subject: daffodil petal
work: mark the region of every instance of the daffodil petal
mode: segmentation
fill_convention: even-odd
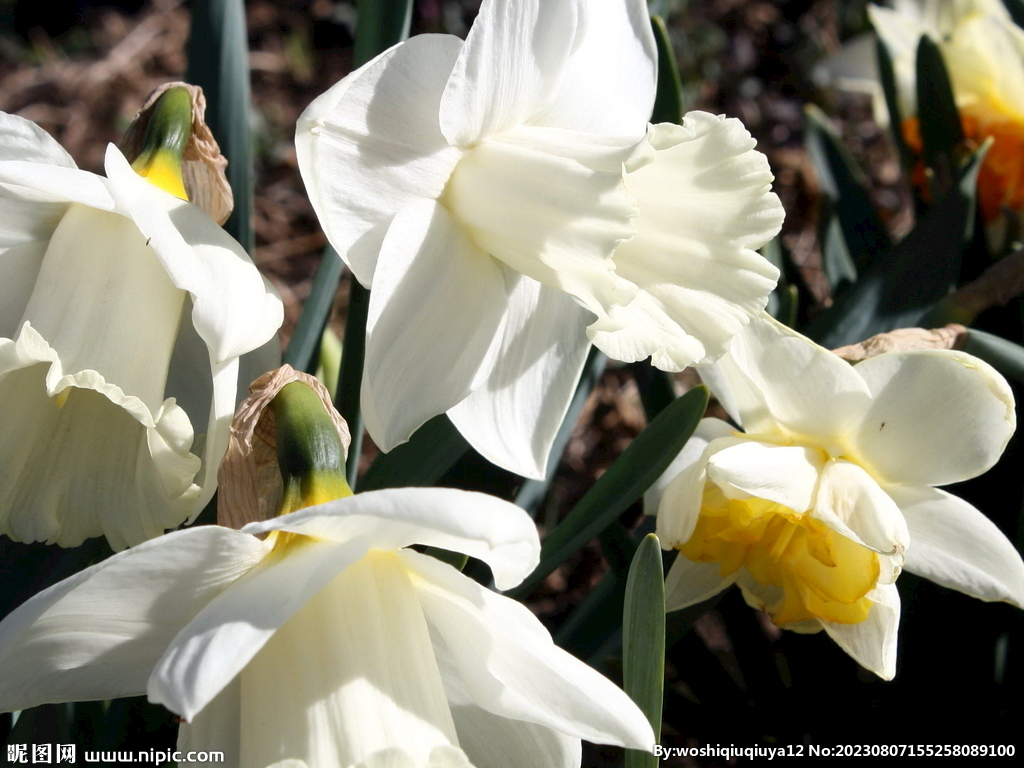
[[[545,477],[551,447],[574,394],[590,345],[584,330],[589,314],[571,298],[522,275],[515,283],[509,296],[508,312],[494,368],[484,384],[447,412],[453,423],[472,446],[492,463],[526,477],[541,479]]]
[[[728,423],[716,418],[709,417],[701,420],[693,434],[676,457],[661,476],[652,485],[644,495],[644,515],[657,516],[666,490],[676,477],[699,460],[710,442],[720,437],[731,436],[736,432]],[[672,510],[668,510],[668,514],[675,514]]]
[[[784,214],[780,201],[769,189],[773,178],[764,154],[754,151],[755,142],[738,120],[691,111],[680,125],[664,124],[650,127],[647,140],[655,151],[651,161],[626,174],[626,190],[637,201],[639,213],[634,222],[638,234],[618,247],[614,255],[616,273],[636,284],[640,290],[636,299],[612,315],[624,325],[620,331],[590,332],[595,344],[616,360],[635,361],[651,356],[656,367],[677,372],[692,364],[712,362],[724,354],[733,336],[763,308],[778,279],[778,270],[755,251],[779,232]]]
[[[47,242],[30,242],[6,249],[0,256],[4,278],[0,285],[0,337],[13,338],[20,326],[25,308],[30,298],[46,252]]]
[[[841,534],[879,553],[901,556],[906,549],[910,538],[905,520],[897,504],[864,469],[853,463],[839,459],[829,463],[822,473],[820,487],[811,514]]]
[[[441,96],[463,44],[457,37],[445,35],[418,35],[384,53],[337,84],[308,107],[298,122],[296,144],[300,171],[314,207],[330,242],[367,288],[373,280],[378,252],[389,223],[397,211],[416,200],[439,198],[462,151],[449,146],[438,125]]]
[[[10,160],[0,163],[0,184],[20,197],[42,202],[63,203],[77,202],[99,210],[114,211],[117,207],[111,192],[108,180],[95,174],[75,168],[34,162]],[[19,189],[8,189],[13,186]]]
[[[396,549],[417,544],[428,545],[463,553],[484,561],[491,567],[499,589],[508,589],[520,583],[538,564],[540,547],[535,525],[526,513],[514,505],[486,494],[445,488],[409,488],[371,491],[300,510],[291,514],[248,525],[242,531],[254,534],[283,530],[338,542],[367,540],[375,548]]]
[[[480,768],[522,768],[526,766],[545,766],[551,768],[579,768],[581,761],[581,740],[542,725],[495,715],[476,705],[459,677],[457,665],[450,651],[443,642],[434,642],[434,649],[460,745],[474,765]]]
[[[749,433],[787,432],[811,438],[827,449],[836,438],[850,433],[860,424],[870,401],[868,386],[846,362],[763,313],[734,337],[729,353],[713,366],[713,379],[709,383],[715,393],[728,402],[737,413],[745,431]]]
[[[369,305],[365,364],[361,400],[366,427],[376,444],[385,452],[402,443],[426,420],[455,406],[485,381],[492,371],[508,304],[508,292],[502,268],[470,241],[443,206],[427,200],[407,206],[395,216],[382,247]]]
[[[892,486],[886,489],[899,506],[906,519],[911,538],[906,554],[905,569],[947,587],[986,601],[1006,601],[1024,609],[1024,563],[1017,549],[992,521],[969,503],[944,491],[924,486]]]
[[[62,146],[45,131],[33,122],[18,116],[0,112],[0,162],[15,160],[72,168],[77,168],[75,162]]]
[[[707,463],[707,477],[718,486],[728,498],[760,498],[779,503],[799,514],[812,507],[820,475],[826,459],[822,451],[802,446],[774,445],[749,439],[715,452],[709,456]]]
[[[639,141],[643,136],[654,105],[657,64],[657,55],[647,4],[641,0],[577,0],[578,12],[577,33],[556,94],[539,123],[575,130],[621,137],[629,142]]]
[[[283,319],[283,306],[274,289],[260,274],[242,247],[200,209],[165,192],[136,174],[118,150],[111,144],[106,153],[106,171],[119,205],[125,208],[159,259],[174,285],[190,293],[193,299],[192,319],[197,330],[209,347],[212,362],[219,363],[259,347],[275,334]]]
[[[266,547],[260,540],[226,528],[206,527],[169,534],[118,554],[43,591],[15,610],[0,625],[0,663],[5,671],[0,681],[0,710],[13,711],[45,703],[105,699],[143,694],[152,667],[175,634],[227,587],[263,557]]]
[[[897,637],[900,613],[900,597],[895,585],[881,585],[870,591],[867,596],[872,602],[871,610],[864,621],[852,624],[845,624],[823,621],[821,623],[826,633],[848,654],[861,665],[885,680],[891,680],[896,674],[896,659]]]
[[[342,571],[279,628],[242,672],[241,752],[243,765],[260,765],[286,758],[300,759],[312,766],[382,765],[379,755],[406,752],[415,756],[414,766],[424,767],[426,755],[456,742],[456,734],[418,595],[399,553],[374,549]]]
[[[570,735],[599,743],[614,744],[647,751],[653,750],[654,735],[646,718],[624,692],[588,666],[556,647],[527,607],[485,589],[445,564],[414,552],[402,552],[402,556],[417,578],[413,579],[435,643],[444,643],[455,662],[460,679],[475,703],[493,714],[548,726]]]
[[[440,103],[440,126],[444,135],[452,146],[470,146],[485,137],[525,123],[533,122],[551,104],[574,42],[580,3],[576,0],[484,0],[452,70]]]
[[[187,755],[190,752],[205,752],[218,751],[223,754],[222,764],[228,768],[239,768],[241,764],[240,732],[242,703],[241,696],[241,679],[237,678],[230,683],[190,722],[182,722],[179,727],[176,749]],[[201,768],[209,762],[189,762],[181,759],[178,763],[178,768]]]
[[[163,705],[190,721],[222,691],[264,646],[277,629],[305,606],[331,579],[366,553],[369,544],[363,539],[343,544],[331,542],[301,542],[287,548],[280,557],[271,555],[233,584],[231,589],[216,596],[176,635],[152,670],[147,689],[150,701]]]
[[[1013,395],[1004,378],[988,364],[972,356],[956,351],[919,350],[879,355],[858,364],[854,369],[870,388],[873,400],[859,427],[857,449],[876,475],[893,484],[943,485],[975,477],[993,466],[1001,455],[1016,426]]]
[[[711,598],[735,582],[735,575],[722,576],[719,563],[693,562],[680,553],[676,557],[665,579],[665,608],[668,612],[682,609]]]

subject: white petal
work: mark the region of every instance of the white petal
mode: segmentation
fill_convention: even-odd
[[[476,768],[522,768],[526,766],[546,766],[550,768],[579,768],[581,761],[581,741],[551,728],[494,714],[476,705],[459,677],[458,666],[449,649],[442,641],[434,643],[435,657],[441,674],[460,745]]]
[[[679,552],[665,579],[665,610],[669,612],[688,607],[714,596],[735,582],[735,575],[722,576],[719,563],[693,562]]]
[[[303,542],[271,555],[207,604],[174,638],[153,670],[147,688],[150,701],[163,705],[190,721],[223,690],[260,650],[280,627],[300,610],[335,576],[366,553],[365,541],[346,543]]]
[[[556,96],[556,90],[574,44],[580,3],[575,0],[485,0],[472,26],[445,88],[440,107],[440,124],[443,133],[451,145],[468,147],[491,135],[528,123],[536,123],[539,115],[545,112]]]
[[[408,752],[417,768],[426,768],[429,753],[458,742],[418,596],[398,554],[374,550],[339,574],[275,633],[241,673],[242,691],[241,741],[243,765],[261,765],[281,759],[300,759],[313,766],[389,765],[376,756],[380,753]]]
[[[852,624],[841,624],[824,621],[820,622],[827,634],[848,654],[857,662],[883,679],[890,680],[895,676],[897,639],[900,611],[900,599],[896,586],[891,584],[876,587],[866,595],[872,602],[871,610],[863,622]]]
[[[33,287],[40,270],[47,245],[45,242],[31,242],[9,248],[0,255],[0,268],[4,277],[0,284],[0,337],[13,338],[21,325],[25,308],[32,294]]]
[[[822,451],[802,446],[775,445],[748,439],[709,455],[707,462],[707,476],[730,498],[761,498],[781,504],[799,514],[812,508],[820,474],[827,458]]]
[[[613,744],[652,751],[655,737],[644,715],[624,692],[591,668],[555,646],[535,616],[522,604],[490,592],[445,564],[409,550],[400,554],[417,577],[414,583],[433,635],[446,645],[457,666],[458,676],[475,703],[493,714],[548,726],[564,733],[598,743]]]
[[[644,514],[651,516],[657,515],[666,489],[679,474],[699,460],[710,442],[715,439],[736,434],[735,430],[727,423],[719,419],[709,417],[701,420],[693,434],[676,457],[661,476],[655,482],[644,495]]]
[[[371,286],[380,245],[390,221],[397,211],[416,200],[439,198],[462,151],[448,146],[439,126],[438,117],[442,93],[463,43],[454,36],[418,35],[384,53],[340,82],[310,105],[298,122],[296,144],[301,174],[326,235],[363,285]]]
[[[219,763],[227,768],[241,768],[241,680],[237,677],[217,695],[191,722],[182,722],[179,727],[176,749],[186,754],[192,751],[220,751],[223,755],[223,760]],[[201,763],[182,760],[177,763],[178,768],[201,768],[209,763],[205,761]]]
[[[493,366],[507,305],[507,289],[501,266],[473,245],[443,207],[428,200],[405,207],[394,219],[383,244],[368,311],[366,353],[361,400],[366,427],[376,444],[385,452],[402,443],[426,420],[455,406],[486,378]]]
[[[868,386],[847,362],[763,313],[751,321],[733,340],[729,353],[711,368],[715,369],[714,383],[724,385],[725,391],[713,390],[737,411],[744,430],[749,433],[769,433],[781,431],[808,437],[833,455],[842,455],[847,447],[842,441],[858,427],[870,402]]]
[[[944,491],[922,486],[892,486],[887,489],[905,516],[910,533],[910,544],[907,549],[905,569],[945,586],[986,601],[1005,601],[1024,608],[1024,563],[1015,547],[991,520],[969,503]]]
[[[590,315],[568,296],[522,275],[516,282],[509,296],[508,312],[494,368],[484,384],[447,412],[454,424],[473,447],[492,463],[526,477],[541,479],[545,477],[551,447],[574,394],[590,345],[584,330]]]
[[[23,161],[73,168],[77,168],[73,159],[51,135],[31,121],[18,116],[0,112],[0,162],[12,160]]]
[[[928,350],[880,355],[858,364],[855,369],[870,389],[873,401],[862,422],[857,439],[857,448],[876,474],[892,483],[943,485],[975,477],[993,466],[1001,455],[1016,426],[1013,396],[1004,378],[985,362],[961,352]]]
[[[907,524],[896,503],[862,467],[838,458],[829,463],[823,471],[820,488],[811,514],[841,534],[879,553],[901,556],[907,547],[909,539]]]
[[[724,354],[733,336],[763,308],[778,279],[778,270],[755,251],[779,232],[784,214],[780,201],[769,189],[773,178],[764,155],[753,149],[755,143],[740,121],[693,111],[684,118],[683,126],[664,124],[652,127],[647,137],[655,152],[653,160],[626,175],[626,190],[638,203],[637,236],[619,246],[614,255],[616,273],[636,284],[640,290],[637,299],[612,316],[625,326],[620,331],[590,332],[595,344],[613,358],[633,362],[651,356],[655,367],[677,372],[692,364],[711,362]]]
[[[576,38],[556,95],[547,111],[537,123],[605,135],[616,135],[635,142],[642,138],[653,108],[656,84],[657,55],[647,4],[642,0],[585,0],[577,3],[580,12]]]
[[[62,546],[76,546],[88,537],[105,535],[115,550],[144,541],[180,524],[191,513],[200,489],[192,483],[200,461],[190,453],[193,435],[186,414],[169,400],[153,410],[93,370],[64,376],[57,354],[27,322],[15,342],[0,338],[0,402],[4,405],[0,424],[0,463],[5,467],[0,489],[0,529],[17,540],[56,542]]]
[[[46,203],[64,203],[77,202],[92,208],[113,212],[116,206],[108,180],[95,174],[72,167],[45,164],[37,162],[7,161],[0,163],[0,184],[9,192],[20,198]]]
[[[249,524],[242,530],[255,534],[273,530],[284,530],[339,542],[365,541],[370,548],[396,549],[417,544],[427,545],[464,553],[489,563],[499,589],[508,589],[520,583],[538,564],[540,547],[535,525],[526,513],[515,505],[486,494],[443,488],[402,488],[367,492],[308,508],[263,522]]]
[[[527,125],[484,140],[466,153],[452,174],[444,200],[455,219],[464,226],[479,247],[514,270],[570,294],[599,317],[599,328],[610,327],[608,317],[613,307],[630,302],[636,294],[636,286],[617,275],[611,257],[617,245],[635,234],[632,222],[637,208],[623,186],[621,160],[631,152],[631,145],[579,132],[560,131]]]
[[[176,633],[218,594],[260,560],[266,547],[257,539],[226,528],[206,527],[173,533],[114,556],[43,591],[14,611],[0,625],[0,663],[5,671],[0,681],[0,711],[11,711],[47,703],[104,699],[143,694],[151,669]]]
[[[48,240],[70,205],[65,202],[42,201],[34,198],[39,197],[22,188],[0,184],[0,250]],[[2,264],[5,256],[0,258]]]
[[[110,144],[106,156],[106,171],[119,204],[125,208],[159,259],[174,285],[190,293],[193,299],[193,323],[209,347],[213,361],[222,362],[257,348],[273,336],[283,321],[283,305],[272,287],[259,273],[240,245],[200,209],[165,192],[136,174],[116,148]]]

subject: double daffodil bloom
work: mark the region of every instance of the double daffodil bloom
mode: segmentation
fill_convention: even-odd
[[[664,546],[680,550],[666,580],[666,609],[675,610],[705,600],[735,582],[750,605],[765,610],[777,625],[800,632],[824,631],[859,663],[887,680],[894,676],[900,600],[894,583],[902,568],[978,598],[1024,606],[1024,563],[1011,542],[977,508],[937,487],[981,475],[997,461],[1015,428],[1014,402],[1006,381],[987,364],[961,352],[928,350],[883,354],[853,366],[765,316],[737,335],[729,354],[706,372],[706,379],[745,433],[715,418],[706,418],[647,500],[648,510],[658,510],[657,531]]]
[[[681,125],[648,125],[655,95],[656,50],[644,0],[485,0],[465,42],[453,36],[419,35],[383,53],[314,101],[299,120],[296,142],[300,169],[322,227],[361,284],[371,286],[362,403],[368,433],[385,452],[405,441],[427,418],[446,412],[469,442],[489,460],[522,475],[542,478],[550,448],[575,387],[591,341],[618,361],[652,358],[655,366],[673,371],[721,356],[733,335],[766,303],[778,271],[754,251],[778,232],[783,214],[766,160],[738,120],[691,112]]]
[[[892,56],[903,123],[900,127],[911,148],[921,152],[922,144],[917,116],[916,71],[916,53],[920,36],[927,35],[937,43],[943,55],[951,81],[965,137],[977,147],[991,136],[994,142],[984,160],[978,179],[979,202],[985,221],[991,223],[1000,218],[1004,207],[1016,213],[1024,211],[1024,45],[1024,33],[1013,21],[1001,0],[897,0],[893,9],[869,5],[871,21]]]
[[[156,536],[198,513],[214,492],[216,466],[224,451],[235,402],[239,357],[269,341],[282,321],[282,304],[239,245],[200,209],[181,198],[180,156],[170,149],[149,152],[135,170],[112,144],[105,155],[106,178],[78,169],[68,154],[40,128],[21,118],[0,113],[0,467],[0,531],[16,540],[75,546],[88,537],[104,535],[116,550]],[[168,92],[183,110],[191,97],[173,90]],[[177,127],[184,130],[192,116],[187,112]]]
[[[391,489],[352,495],[344,482],[344,450],[338,433],[313,391],[294,381],[275,398],[277,451],[284,481],[279,508],[285,511],[325,496],[348,495],[237,529],[213,526],[177,531],[120,553],[32,598],[0,623],[0,711],[50,703],[144,694],[182,716],[179,750],[222,750],[226,766],[314,768],[578,768],[582,739],[652,751],[655,737],[644,715],[620,689],[591,668],[556,647],[536,617],[522,605],[482,587],[447,564],[406,547],[426,544],[486,561],[500,590],[517,585],[539,562],[539,543],[534,523],[519,507],[486,495],[450,489]]]

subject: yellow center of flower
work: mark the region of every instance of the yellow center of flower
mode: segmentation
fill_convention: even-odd
[[[782,626],[814,619],[847,624],[858,623],[867,618],[872,602],[865,596],[877,583],[880,571],[877,554],[834,531],[824,524],[780,504],[759,498],[729,499],[711,482],[705,488],[700,516],[692,537],[679,548],[682,555],[694,561],[718,563],[723,576],[733,574],[742,567],[760,584],[779,589],[779,597],[763,607],[775,623]]]
[[[977,183],[979,205],[985,222],[990,223],[1002,216],[1004,207],[1016,212],[1024,209],[1024,117],[1003,107],[996,101],[978,101],[960,107],[960,119],[967,150],[974,151],[990,136],[994,142],[987,153],[979,171]],[[924,152],[918,117],[903,120],[902,130],[906,143],[916,155]],[[919,162],[913,171],[912,180],[927,201],[929,196],[923,162]]]

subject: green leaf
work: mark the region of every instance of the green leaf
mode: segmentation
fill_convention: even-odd
[[[835,214],[838,218],[841,231],[837,234],[845,240],[845,247],[857,270],[867,270],[891,245],[891,239],[871,200],[864,175],[835,131],[827,117],[815,106],[809,105],[805,108],[806,130],[806,145],[821,185],[832,201]]]
[[[657,48],[658,66],[658,75],[655,100],[651,118],[651,123],[671,123],[678,124],[682,123],[683,109],[682,85],[678,66],[665,22],[659,15],[651,15],[651,22]]]
[[[703,386],[698,386],[677,399],[657,416],[634,440],[618,459],[600,478],[561,523],[551,533],[542,545],[540,565],[521,585],[508,593],[517,598],[525,596],[555,568],[610,525],[653,484],[678,454],[693,432],[705,412],[709,391]]]
[[[893,60],[887,46],[880,38],[876,37],[876,57],[882,86],[889,115],[891,133],[900,155],[902,165],[905,171],[909,171],[915,163],[915,158],[906,142],[902,129],[903,121],[905,117],[900,110]]]
[[[354,50],[354,68],[361,66],[388,48],[403,40],[408,36],[411,22],[412,0],[357,0],[357,26]]]
[[[298,370],[312,373],[315,367],[316,353],[329,317],[343,268],[343,262],[332,247],[328,246],[323,253],[312,283],[311,288],[282,361]]]
[[[962,350],[979,358],[991,365],[1007,378],[1018,383],[1024,384],[1024,347],[996,335],[970,328]]]
[[[348,312],[345,325],[340,375],[336,391],[335,406],[349,427],[351,437],[347,465],[348,483],[355,491],[363,434],[363,425],[360,407],[361,387],[365,355],[365,342],[369,300],[369,290],[361,286],[354,275],[350,273]]]
[[[834,298],[842,293],[857,280],[858,272],[849,250],[839,217],[836,213],[828,195],[821,197],[819,208],[819,238],[822,254],[822,268]]]
[[[915,326],[927,313],[933,304],[948,294],[959,273],[962,256],[973,235],[976,177],[989,144],[985,143],[970,159],[959,175],[955,187],[931,209],[914,230],[880,259],[847,291],[837,298],[833,306],[816,317],[804,331],[808,336],[827,348],[834,348],[861,341],[873,335],[898,328]]]
[[[648,421],[652,420],[676,398],[674,383],[671,374],[654,367],[649,359],[628,365],[637,385],[640,397]]]
[[[444,413],[428,421],[415,432],[407,443],[398,446],[389,453],[380,455],[369,468],[360,483],[360,490],[374,490],[382,488],[428,486],[435,482],[469,449],[469,445]]]
[[[1024,28],[1024,0],[1003,0],[1003,3],[1010,15],[1013,21],[1020,27]]]
[[[250,119],[251,100],[248,44],[243,0],[196,0],[192,11],[188,55],[187,81],[203,89],[207,103],[206,121],[228,162],[226,173],[234,198],[234,209],[224,227],[250,255],[254,252],[253,211],[253,182]]]
[[[952,186],[964,137],[950,79],[939,46],[928,35],[922,35],[918,43],[916,65],[918,115],[925,163],[934,172],[931,181],[933,200],[944,194]]]
[[[586,401],[594,387],[603,374],[608,359],[596,347],[592,347],[589,354],[572,400],[552,445],[544,480],[525,479],[520,486],[513,501],[534,516],[537,509],[545,497],[556,472],[563,453]]]
[[[665,644],[665,591],[661,548],[657,536],[652,533],[645,537],[638,548],[629,571],[626,588],[623,616],[623,673],[624,689],[645,714],[654,730],[656,744],[660,739],[663,699]],[[655,755],[634,750],[626,750],[626,768],[657,768],[659,759]]]

